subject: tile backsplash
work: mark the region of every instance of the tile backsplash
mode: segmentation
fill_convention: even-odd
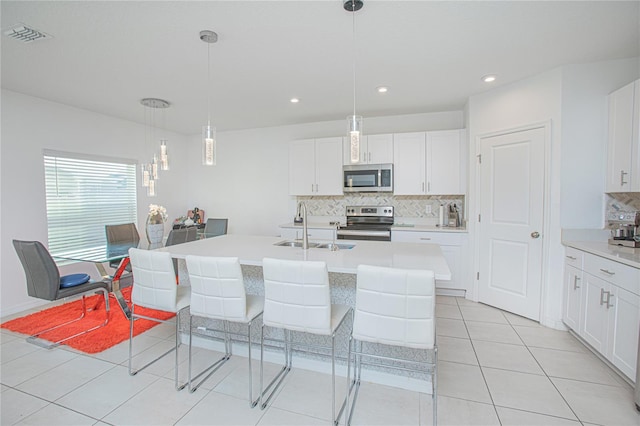
[[[411,217],[438,219],[439,206],[442,204],[456,204],[460,213],[464,212],[464,195],[418,196],[395,196],[391,194],[381,194],[363,193],[361,194],[352,194],[341,196],[301,196],[297,197],[297,201],[302,201],[306,204],[308,214],[314,216],[344,216],[345,212],[346,206],[371,205],[381,206],[384,205],[390,205],[394,207],[395,211],[394,213],[396,218]],[[431,208],[431,212],[427,214],[427,208],[428,204]]]
[[[610,193],[606,196],[607,200],[606,211],[607,213],[613,210],[631,211],[640,210],[640,193]]]

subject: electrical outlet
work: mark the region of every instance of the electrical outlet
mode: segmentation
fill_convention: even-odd
[[[425,209],[425,213],[429,214],[432,213],[432,208],[431,204],[427,204]]]

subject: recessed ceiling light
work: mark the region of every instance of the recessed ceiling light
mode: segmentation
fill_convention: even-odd
[[[384,86],[379,86],[381,87],[377,87],[377,89],[376,89],[378,93],[384,93],[388,92],[388,87]]]
[[[495,81],[497,77],[495,76],[497,75],[490,74],[482,77],[482,81],[486,82],[487,83]]]
[[[290,101],[292,103],[299,103],[300,100],[297,98],[291,98]]]

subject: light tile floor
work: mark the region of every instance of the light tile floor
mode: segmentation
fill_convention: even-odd
[[[22,336],[2,330],[0,334],[0,397],[1,425],[8,425],[318,425],[330,423],[330,375],[294,368],[266,411],[249,408],[247,400],[247,367],[245,358],[235,357],[193,394],[186,391],[176,392],[173,386],[173,360],[170,356],[132,378],[127,372],[128,342],[123,343],[92,357],[64,347],[48,351],[27,343]],[[438,401],[438,423],[442,425],[640,425],[640,415],[635,408],[632,388],[568,333],[549,329],[521,317],[459,298],[439,297],[437,307],[437,330],[439,350]],[[353,419],[354,425],[431,425],[431,395],[370,383],[363,383]],[[161,325],[136,338],[136,363],[141,363],[171,346],[173,327]],[[203,348],[194,352],[195,363],[202,367],[214,354]],[[180,375],[186,378],[187,352],[185,344],[181,348]],[[338,378],[338,393],[344,396],[345,378]],[[256,367],[254,385],[258,386]],[[272,374],[277,367],[269,366]]]

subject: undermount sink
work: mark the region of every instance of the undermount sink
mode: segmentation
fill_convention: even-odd
[[[302,241],[292,241],[286,240],[273,244],[277,246],[295,247],[299,247],[301,248],[303,244]],[[316,243],[309,242],[309,248],[314,248],[320,246],[318,245],[320,244]]]
[[[330,249],[334,246],[341,250],[348,250],[353,248],[356,246],[353,244],[335,243],[324,243],[326,244],[321,244],[316,247],[317,248]]]
[[[335,246],[339,249],[346,250],[351,249],[356,246],[354,244],[330,243],[321,243],[323,244],[317,243],[309,242],[309,248],[313,248],[330,249]],[[294,247],[302,248],[302,241],[296,241],[286,240],[279,242],[273,244],[277,246]]]

